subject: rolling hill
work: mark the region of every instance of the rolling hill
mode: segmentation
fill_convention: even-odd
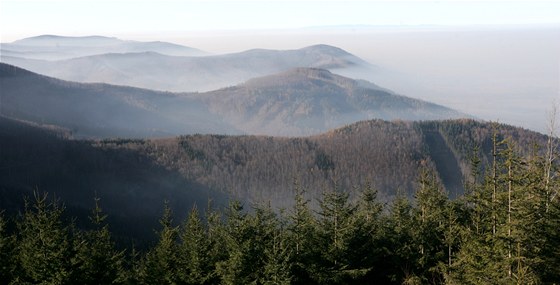
[[[4,43],[0,44],[0,54],[3,56],[9,56],[40,60],[62,60],[79,57],[110,53],[152,52],[175,56],[198,56],[207,55],[206,53],[197,49],[161,41],[146,42],[126,40],[111,37],[97,36],[71,37],[52,35],[43,35],[15,41],[11,43]]]
[[[10,65],[0,64],[0,115],[41,124],[55,125],[69,129],[75,136],[96,137],[138,137],[171,136],[179,134],[208,132],[225,133],[237,133],[234,128],[215,116],[209,116],[205,106],[196,100],[175,94],[128,87],[116,86],[104,84],[84,84],[64,81],[43,76]]]
[[[354,80],[333,74],[326,70],[301,68],[278,74],[255,79],[237,86],[204,93],[172,93],[103,84],[86,84],[64,81],[36,74],[10,65],[0,64],[0,115],[47,125],[55,125],[69,129],[77,136],[94,137],[157,137],[199,133],[206,134],[257,134],[289,136],[316,134],[362,120],[375,119],[427,120],[457,118],[467,116],[445,107],[398,95],[367,82]]]
[[[277,136],[282,135],[288,136],[316,134],[359,121],[374,119],[393,120],[432,120],[464,118],[469,116],[439,105],[399,95],[368,82],[355,80],[337,75],[323,69],[305,68],[298,68],[282,73],[253,79],[237,86],[200,94],[197,97],[207,104],[213,113],[220,114],[239,129],[247,133]]]
[[[135,52],[121,52],[107,51],[106,53],[63,60],[50,61],[24,57],[16,54],[4,53],[0,58],[1,62],[17,66],[35,72],[49,76],[71,81],[84,82],[99,82],[173,92],[209,91],[242,83],[252,78],[274,74],[298,67],[307,67],[329,69],[340,71],[361,69],[371,73],[375,69],[371,65],[359,58],[341,49],[325,45],[317,45],[295,50],[272,50],[256,49],[238,53],[199,57],[171,56],[157,50],[150,50]]]

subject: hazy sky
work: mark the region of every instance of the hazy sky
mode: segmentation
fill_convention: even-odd
[[[85,35],[95,34],[110,35],[119,35],[142,32],[149,33],[190,31],[194,30],[253,29],[285,29],[305,27],[343,25],[460,25],[483,24],[527,24],[560,23],[560,1],[387,1],[334,1],[292,0],[274,1],[262,0],[246,1],[226,0],[184,1],[93,0],[39,1],[15,0],[0,0],[0,41],[9,42],[20,38],[42,34]]]

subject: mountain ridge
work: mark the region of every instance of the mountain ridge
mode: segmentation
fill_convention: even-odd
[[[53,61],[103,54],[108,53],[117,53],[140,52],[150,51],[177,56],[203,56],[209,54],[198,49],[168,42],[158,41],[152,41],[146,42],[130,40],[122,40],[116,37],[96,36],[80,36],[76,37],[53,35],[41,35],[38,36],[26,38],[9,43],[0,43],[0,47],[3,56],[15,56],[29,59]]]
[[[327,70],[312,68],[297,68],[281,73],[252,79],[242,84],[219,90],[199,94],[196,96],[209,105],[209,109],[214,113],[221,114],[236,125],[239,129],[251,134],[293,136],[315,134],[359,121],[377,118],[387,120],[451,119],[469,116],[439,105],[399,95],[381,88],[335,74]]]
[[[159,55],[148,53],[113,53],[109,56],[107,52],[100,54],[83,56],[52,61],[29,58],[7,54],[0,58],[2,62],[18,66],[42,74],[66,80],[87,83],[100,82],[118,85],[124,85],[163,91],[184,92],[204,92],[239,84],[253,78],[277,73],[299,67],[311,67],[336,70],[341,72],[347,69],[362,69],[372,73],[376,67],[357,57],[339,48],[325,45],[314,45],[299,49],[287,50],[277,50],[255,49],[236,53],[202,56],[178,56],[166,54],[161,51]]]
[[[0,86],[3,90],[0,94],[0,115],[42,124],[50,124],[60,126],[70,130],[78,137],[134,137],[171,136],[183,133],[191,133],[202,132],[207,129],[225,133],[237,133],[234,127],[213,117],[208,117],[204,107],[198,102],[183,96],[166,92],[161,92],[125,86],[117,86],[99,83],[86,84],[62,80],[33,73],[10,65],[0,64]],[[206,120],[196,119],[206,117]]]
[[[5,64],[0,64],[0,83],[3,89],[0,113],[19,119],[62,126],[75,131],[76,135],[99,137],[134,137],[167,136],[198,133],[241,134],[257,134],[281,136],[311,135],[358,121],[376,118],[389,120],[398,119],[447,119],[467,116],[450,109],[434,104],[398,95],[370,85],[363,87],[364,83],[334,74],[326,70],[300,68],[274,75],[253,79],[244,84],[205,93],[174,93],[97,83],[84,84],[47,77]]]
[[[421,171],[430,170],[442,184],[448,195],[453,198],[462,195],[465,177],[470,177],[472,152],[477,149],[482,171],[492,162],[492,138],[497,131],[497,140],[507,139],[520,147],[520,155],[534,155],[533,144],[546,146],[547,136],[515,127],[464,119],[460,120],[413,122],[391,122],[379,120],[363,121],[314,136],[287,138],[249,135],[235,136],[193,134],[178,137],[143,140],[119,139],[89,140],[71,140],[58,130],[49,130],[0,117],[0,205],[11,204],[10,210],[22,206],[21,193],[30,193],[37,188],[62,198],[67,205],[84,209],[89,207],[96,192],[104,199],[117,199],[105,202],[108,213],[122,217],[139,206],[120,198],[126,197],[140,201],[152,200],[147,213],[152,224],[156,224],[164,198],[174,201],[200,201],[201,197],[228,197],[249,205],[253,203],[270,203],[272,207],[290,207],[293,202],[294,180],[305,190],[313,206],[325,191],[336,188],[355,196],[354,190],[369,184],[378,190],[381,201],[388,202],[398,195],[414,197]],[[442,147],[453,156],[447,160],[437,156],[432,150],[440,151]],[[176,210],[187,210],[192,204],[177,205]]]

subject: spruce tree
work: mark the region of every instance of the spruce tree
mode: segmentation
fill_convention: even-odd
[[[79,236],[75,236],[74,243],[76,254],[73,265],[78,273],[76,283],[85,284],[117,284],[125,282],[124,263],[124,252],[116,250],[109,231],[108,226],[105,221],[107,217],[102,211],[99,202],[99,198],[95,198],[95,206],[90,217],[91,223],[95,226],[93,230],[87,231]]]
[[[226,254],[225,259],[217,263],[216,268],[217,273],[221,280],[221,284],[248,284],[255,280],[256,271],[262,269],[258,263],[256,254],[257,250],[254,246],[253,242],[255,233],[248,216],[243,210],[242,204],[238,201],[231,201],[225,215],[225,224],[220,233]]]
[[[255,226],[263,229],[261,236],[257,241],[264,244],[263,253],[263,269],[261,279],[262,284],[278,285],[283,284],[291,284],[294,278],[292,271],[293,248],[290,246],[288,233],[286,227],[286,221],[281,210],[279,218],[273,211],[269,205],[256,210],[256,217],[263,217],[257,219]]]
[[[64,225],[61,219],[63,208],[55,202],[50,202],[46,194],[41,195],[35,192],[33,206],[26,202],[25,210],[22,217],[17,222],[18,235],[16,248],[17,260],[19,266],[17,274],[17,282],[22,282],[50,284],[71,284],[73,271],[71,262],[73,255],[70,233],[68,227]]]
[[[361,191],[358,197],[357,208],[354,223],[354,237],[350,246],[352,253],[352,260],[353,264],[359,264],[368,270],[367,275],[363,277],[370,280],[380,280],[385,273],[381,270],[385,261],[382,257],[384,253],[383,250],[383,237],[381,225],[381,217],[383,209],[383,204],[379,202],[377,197],[378,191],[368,181]]]
[[[402,283],[408,279],[411,280],[416,279],[418,272],[417,262],[420,257],[420,252],[418,249],[418,243],[414,236],[412,231],[414,224],[413,207],[407,197],[398,192],[396,197],[393,200],[388,215],[387,219],[384,223],[384,229],[386,252],[384,256],[387,265],[384,269],[387,273],[387,278],[390,283]]]
[[[528,183],[527,190],[522,199],[523,212],[519,213],[521,222],[520,226],[524,232],[522,239],[524,246],[520,246],[518,256],[523,258],[516,257],[514,267],[520,264],[527,264],[538,277],[540,281],[546,284],[551,284],[560,279],[560,249],[560,232],[556,229],[560,228],[560,213],[558,210],[558,199],[551,196],[551,193],[555,193],[559,188],[558,180],[556,174],[558,170],[558,165],[552,163],[556,157],[550,157],[548,151],[545,155],[539,154],[539,150],[536,146],[531,158],[527,163],[526,178]]]
[[[161,229],[158,234],[159,238],[158,243],[148,251],[143,262],[141,273],[141,281],[145,284],[175,284],[178,280],[178,256],[177,258],[178,248],[177,240],[178,238],[178,228],[172,224],[172,212],[166,201],[163,215],[160,221]]]
[[[3,212],[4,211],[0,211],[0,284],[9,284],[13,277],[15,259],[14,261],[14,250],[13,248],[14,244],[12,236],[8,235],[7,230],[7,222],[4,217]]]
[[[426,169],[422,169],[419,180],[419,188],[416,193],[415,198],[416,205],[414,213],[414,231],[413,235],[418,243],[419,258],[417,266],[419,270],[418,274],[424,283],[441,283],[443,277],[438,269],[439,263],[448,259],[447,255],[448,249],[445,244],[446,216],[445,210],[448,199],[445,193],[436,178],[434,173]]]
[[[181,242],[179,246],[178,266],[179,268],[178,276],[181,283],[188,284],[209,284],[214,273],[214,265],[212,262],[211,250],[206,228],[203,224],[199,216],[199,211],[195,205],[192,209],[186,221],[179,234]]]
[[[306,190],[295,183],[294,188],[295,192],[294,199],[294,205],[288,217],[288,225],[287,225],[289,244],[292,254],[291,267],[294,277],[293,284],[309,284],[311,281],[311,272],[316,266],[315,254],[317,250],[316,244],[316,222],[308,205],[310,201],[305,198]]]
[[[318,234],[318,245],[320,249],[320,265],[318,269],[314,274],[314,278],[318,283],[341,284],[345,284],[350,283],[362,277],[368,272],[369,268],[364,267],[364,264],[354,263],[352,259],[353,255],[352,247],[356,237],[355,216],[357,208],[354,204],[349,202],[349,196],[347,192],[342,191],[335,186],[334,190],[325,192],[322,199],[319,203],[320,208],[317,232]]]

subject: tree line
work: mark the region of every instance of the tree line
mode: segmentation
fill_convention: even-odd
[[[0,283],[5,284],[364,284],[373,282],[383,284],[556,284],[560,278],[560,190],[554,156],[535,147],[531,155],[521,156],[512,141],[493,135],[490,163],[483,167],[478,148],[474,149],[471,161],[471,174],[465,183],[466,195],[451,201],[431,168],[420,168],[417,188],[412,200],[401,193],[390,203],[382,203],[377,196],[377,190],[368,183],[359,189],[357,197],[352,199],[347,190],[336,185],[323,193],[316,207],[311,207],[304,188],[294,182],[294,203],[290,209],[276,209],[265,203],[248,207],[234,200],[226,208],[201,211],[194,207],[186,219],[178,224],[173,221],[172,208],[166,206],[157,231],[157,241],[147,249],[116,248],[98,198],[90,217],[90,229],[78,229],[72,222],[63,219],[64,207],[44,194],[37,194],[26,203],[25,209],[18,217],[0,217]]]

